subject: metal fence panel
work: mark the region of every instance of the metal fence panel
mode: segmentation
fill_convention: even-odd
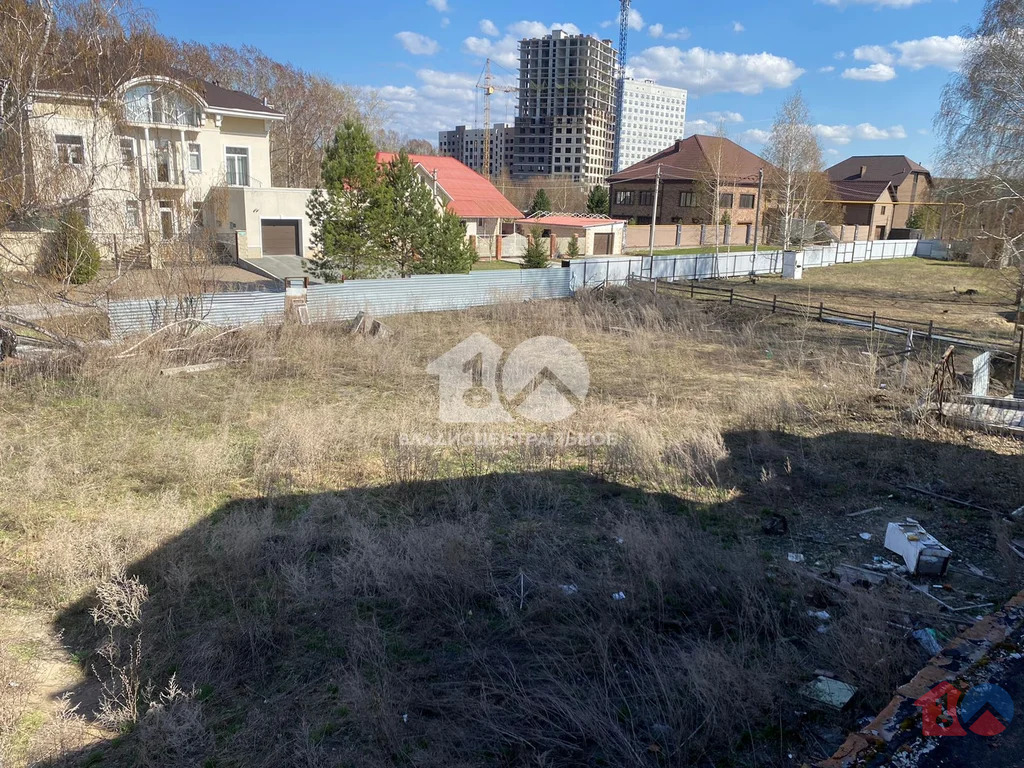
[[[177,299],[163,298],[112,302],[107,306],[112,338],[119,339],[138,333],[150,333],[176,322],[192,319],[216,326],[232,326],[282,322],[284,317],[284,295],[264,292],[245,292],[241,293],[208,294]]]
[[[358,280],[338,285],[312,286],[308,293],[308,306],[311,322],[325,322],[354,318],[361,310],[381,316],[406,313],[457,310],[506,302],[516,302],[571,297],[569,270],[560,267],[542,270],[480,272],[467,275],[442,275],[420,276],[406,279]]]

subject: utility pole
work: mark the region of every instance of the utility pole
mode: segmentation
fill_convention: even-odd
[[[660,185],[662,174],[662,167],[660,164],[657,169],[655,190],[654,193],[649,242],[649,251],[650,267],[649,276],[653,277],[653,271],[654,251],[656,235],[657,215],[659,201]]]
[[[763,168],[759,170],[759,178],[754,227],[754,242],[753,247],[755,260],[758,252],[762,201],[764,177],[764,171]]]

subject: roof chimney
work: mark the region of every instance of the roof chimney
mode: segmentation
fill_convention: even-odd
[[[867,166],[861,165],[863,166],[860,166],[859,178],[863,178],[866,176],[867,170]]]

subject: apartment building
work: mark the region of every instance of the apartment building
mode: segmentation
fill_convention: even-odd
[[[514,129],[512,168],[513,178],[522,179],[538,176],[559,176],[580,184],[593,185],[602,183],[612,173],[614,160],[616,93],[616,53],[611,41],[583,35],[570,35],[560,29],[542,38],[526,39],[519,42],[520,63],[519,104]]]
[[[485,129],[470,129],[465,126],[457,126],[453,131],[439,131],[438,147],[440,156],[453,158],[485,176],[484,163],[484,146],[487,139]],[[514,131],[512,127],[500,123],[494,125],[490,132],[490,177],[495,178],[511,167],[512,161]]]
[[[685,136],[687,90],[658,85],[654,80],[639,80],[630,78],[625,80],[623,90],[623,113],[619,130],[620,156],[615,172],[621,171],[670,146]]]
[[[240,258],[274,255],[304,256],[309,252],[311,231],[305,209],[309,190],[276,188],[272,186],[269,133],[271,124],[286,117],[263,100],[176,72],[135,78],[102,100],[73,87],[35,93],[32,108],[32,184],[51,195],[54,207],[70,201],[79,208],[106,257],[126,250],[160,251],[162,245],[180,242],[201,231],[240,245]]]

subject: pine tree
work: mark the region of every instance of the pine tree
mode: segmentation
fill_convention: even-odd
[[[571,258],[579,257],[580,253],[580,246],[578,236],[574,234],[571,238],[567,250],[567,255]]]
[[[310,271],[316,276],[329,282],[336,281],[343,274],[350,277],[371,277],[381,271],[381,259],[377,244],[379,239],[373,226],[380,220],[368,214],[378,200],[381,181],[373,142],[364,126],[357,121],[349,120],[339,129],[327,150],[321,167],[323,188],[314,190],[307,204],[316,256],[309,260]]]
[[[610,197],[607,188],[599,185],[593,188],[588,198],[587,205],[587,210],[589,214],[604,215],[609,215],[610,209]]]
[[[48,253],[45,261],[51,276],[61,281],[76,285],[81,285],[92,281],[98,274],[100,267],[100,256],[99,249],[89,233],[83,215],[77,209],[68,209],[62,216],[48,244]]]
[[[545,189],[541,188],[536,193],[527,214],[531,216],[538,213],[550,212],[553,208]]]
[[[411,276],[417,269],[417,262],[421,261],[430,244],[436,230],[436,221],[440,216],[431,191],[411,162],[407,153],[403,151],[384,169],[383,182],[377,200],[368,212],[371,227],[376,234],[387,264],[388,271],[403,277]]]
[[[545,248],[543,231],[539,228],[534,228],[531,233],[532,237],[525,253],[523,261],[525,267],[529,269],[544,268],[548,267],[548,250]]]
[[[445,274],[468,273],[478,257],[466,237],[466,230],[458,216],[449,211],[444,211],[434,222],[433,231],[423,253],[422,260],[415,264],[415,272],[422,274]]]

